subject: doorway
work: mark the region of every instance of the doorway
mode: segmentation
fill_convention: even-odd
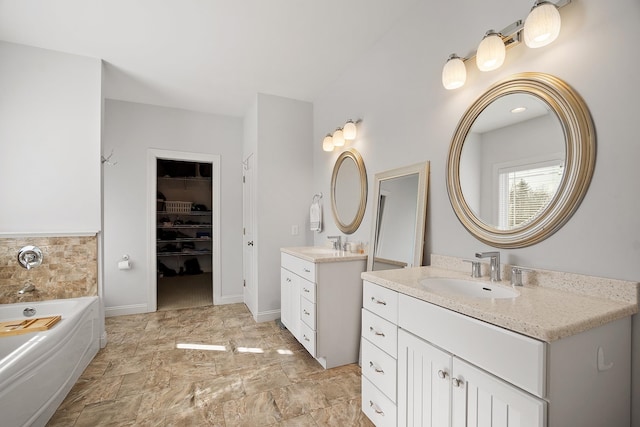
[[[220,157],[213,155],[150,149],[148,153],[148,204],[149,219],[148,223],[149,249],[148,289],[149,307],[151,311],[185,308],[214,304],[220,295],[219,193]]]

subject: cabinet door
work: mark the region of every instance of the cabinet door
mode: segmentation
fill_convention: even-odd
[[[452,360],[451,355],[433,346],[413,335],[403,330],[398,330],[398,426],[435,427],[450,426],[451,376]]]
[[[454,377],[452,381],[452,427],[546,427],[546,402],[531,395],[461,360],[454,357],[453,362]]]
[[[283,268],[281,270],[281,321],[298,341],[300,339],[300,310],[299,281],[298,276]]]

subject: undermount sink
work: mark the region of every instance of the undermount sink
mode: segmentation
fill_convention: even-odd
[[[517,297],[521,294],[514,289],[501,286],[486,282],[474,281],[462,279],[450,278],[426,278],[419,281],[423,288],[429,291],[437,293],[445,293],[468,297],[504,299]]]

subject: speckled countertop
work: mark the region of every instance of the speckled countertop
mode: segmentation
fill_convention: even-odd
[[[362,273],[362,279],[393,290],[543,341],[550,342],[579,333],[628,316],[638,313],[638,283],[545,271],[540,271],[538,281],[547,284],[540,283],[514,288],[521,293],[517,298],[497,299],[467,297],[449,293],[427,291],[420,284],[421,279],[431,277],[448,277],[489,282],[486,276],[481,279],[471,279],[468,273],[437,267],[419,267],[413,268]],[[511,287],[508,279],[499,282],[499,286]],[[576,291],[580,287],[585,288]]]
[[[295,247],[281,248],[281,252],[283,252],[306,260],[315,263],[335,262],[348,261],[365,260],[367,259],[367,255],[363,253],[355,253],[335,250],[330,248],[321,247],[317,247]]]

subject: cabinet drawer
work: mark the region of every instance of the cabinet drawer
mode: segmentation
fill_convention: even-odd
[[[378,427],[394,427],[398,424],[396,420],[397,414],[396,405],[390,400],[369,381],[366,377],[362,377],[362,410],[369,419]]]
[[[368,379],[393,402],[396,402],[396,393],[397,365],[396,360],[380,349],[365,339],[362,339],[362,374]]]
[[[397,326],[394,324],[372,313],[366,309],[362,309],[362,337],[366,339],[380,348],[394,358],[397,358]]]
[[[315,264],[306,260],[301,259],[286,253],[281,253],[281,266],[289,270],[305,279],[315,283],[316,279],[315,268]]]
[[[399,314],[398,326],[416,335],[461,358],[472,362],[479,367],[540,397],[545,396],[546,362],[546,350],[545,343],[438,306],[406,295],[400,295],[399,304],[403,307]]]
[[[316,329],[316,306],[311,302],[305,298],[300,298],[300,317],[305,324],[315,331]]]
[[[300,326],[300,341],[307,350],[311,355],[312,357],[316,357],[316,332],[303,322],[302,322]]]
[[[300,279],[300,292],[301,296],[305,298],[314,304],[316,301],[316,287],[315,283],[309,281],[304,279]]]
[[[377,315],[397,325],[398,315],[398,294],[397,292],[369,282],[365,281],[363,291],[363,307]]]

